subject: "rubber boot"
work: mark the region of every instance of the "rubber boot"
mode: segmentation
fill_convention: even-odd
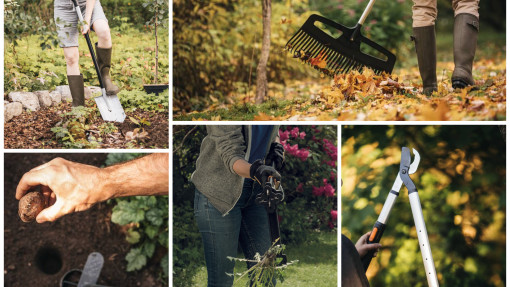
[[[474,85],[475,83],[472,76],[472,67],[477,45],[477,38],[479,27],[479,22],[476,16],[464,13],[463,14],[459,14],[455,17],[454,28],[454,58],[455,68],[452,75],[452,84],[453,88],[463,88]]]
[[[419,69],[423,84],[423,94],[430,96],[435,91],[437,91],[436,60],[436,55],[435,24],[430,26],[420,27],[413,27],[413,32],[414,36],[411,37],[415,44],[415,48],[417,56]]]
[[[119,88],[113,83],[110,77],[111,57],[112,52],[112,48],[102,48],[98,47],[97,43],[95,43],[96,52],[97,56],[97,60],[104,86],[107,95],[115,95],[119,92]]]
[[[84,84],[83,75],[81,74],[79,75],[67,75],[69,86],[71,92],[72,98],[72,106],[75,107],[80,106],[84,106],[85,102],[84,91]]]

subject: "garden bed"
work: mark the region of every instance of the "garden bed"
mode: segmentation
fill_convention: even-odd
[[[100,252],[104,257],[104,264],[98,284],[109,286],[145,286],[149,287],[168,286],[158,279],[160,272],[160,264],[149,261],[146,267],[137,272],[126,272],[126,263],[124,259],[130,248],[130,244],[126,242],[124,234],[120,226],[113,224],[110,220],[112,206],[105,203],[97,204],[87,211],[67,215],[55,222],[39,224],[35,223],[23,223],[18,216],[18,202],[15,198],[16,187],[23,174],[31,169],[52,159],[59,156],[72,161],[100,166],[104,164],[107,154],[5,154],[4,204],[4,281],[5,286],[59,286],[59,281],[64,274],[71,269],[82,269],[90,252]],[[45,273],[37,266],[36,257],[38,253],[46,256],[53,255],[61,259],[61,268],[56,264],[51,264],[54,274]],[[156,253],[165,253],[167,250],[156,250]]]
[[[151,112],[138,109],[133,111],[126,111],[126,120],[122,123],[113,123],[108,127],[113,130],[110,132],[105,131],[103,124],[105,123],[97,112],[84,130],[86,140],[92,135],[97,141],[93,142],[85,141],[83,147],[107,148],[168,148],[168,135],[169,129],[167,112]],[[66,146],[64,142],[57,139],[56,134],[51,129],[64,119],[61,115],[71,111],[71,103],[63,102],[58,105],[46,108],[33,112],[25,112],[6,123],[4,127],[5,143],[5,148],[10,149],[57,148],[81,147],[79,146]],[[137,128],[139,133],[143,130],[147,134],[140,137],[130,138],[129,132],[134,132]],[[144,121],[150,124],[140,124],[140,118]]]

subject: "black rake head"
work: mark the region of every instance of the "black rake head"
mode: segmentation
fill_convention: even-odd
[[[311,15],[305,23],[287,43],[285,47],[294,57],[302,60],[327,75],[332,77],[337,74],[344,74],[353,70],[362,71],[363,67],[371,68],[377,74],[384,72],[391,74],[396,60],[396,56],[383,47],[360,34],[355,35],[353,40],[350,39],[356,29],[354,27],[350,28],[342,25],[318,15]],[[320,22],[337,30],[342,33],[338,38],[334,38],[315,25],[316,22]],[[361,45],[362,43],[377,54],[376,56],[365,53],[361,51]],[[381,56],[387,59],[383,59],[379,56]]]

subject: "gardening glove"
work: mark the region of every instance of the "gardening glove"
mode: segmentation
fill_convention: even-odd
[[[368,244],[367,242],[369,237],[371,233],[371,231],[360,237],[355,246],[359,254],[361,259],[369,253],[369,251],[375,250],[374,256],[375,258],[379,249],[382,245],[378,243]]]
[[[280,181],[281,179],[281,175],[272,167],[265,165],[263,160],[259,159],[260,160],[257,160],[251,165],[250,170],[250,177],[254,180],[258,182],[262,186],[268,181],[269,177],[273,177],[277,180]]]
[[[274,163],[274,166],[277,171],[281,171],[285,165],[285,162],[284,149],[282,144],[275,142],[273,142],[270,147],[269,152],[267,155],[265,159],[265,165],[270,166]]]

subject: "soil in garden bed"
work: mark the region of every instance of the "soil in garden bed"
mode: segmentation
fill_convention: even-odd
[[[23,223],[18,216],[18,202],[15,198],[16,187],[23,174],[33,168],[58,156],[73,161],[99,166],[105,163],[106,154],[32,154],[5,154],[4,207],[4,286],[23,286],[54,287],[59,286],[60,279],[68,271],[72,269],[83,269],[88,256],[92,251],[100,252],[104,258],[104,264],[98,284],[109,286],[128,287],[132,286],[153,287],[167,286],[158,279],[160,272],[159,263],[149,261],[147,266],[140,271],[126,273],[126,263],[124,259],[130,248],[120,227],[110,221],[112,206],[105,203],[98,204],[86,211],[65,216],[52,223]],[[46,260],[45,268],[38,267],[37,253],[41,261]],[[163,255],[167,250],[159,250]]]
[[[104,123],[99,113],[94,122],[90,124],[92,133],[94,137],[103,139],[101,145],[96,148],[167,148],[169,140],[169,120],[168,113],[164,112],[150,112],[141,110],[137,110],[132,112],[126,112],[127,117],[123,123],[113,123],[118,128],[118,132],[104,135],[100,135],[98,131],[93,129]],[[35,112],[30,112],[24,111],[22,115],[15,117],[4,125],[5,144],[5,148],[10,149],[58,148],[65,148],[61,142],[57,141],[55,133],[50,130],[63,120],[62,114],[71,111],[71,103],[64,102],[56,106],[52,106]],[[126,134],[135,130],[138,126],[131,121],[129,117],[140,118],[150,122],[150,126],[144,125],[143,130],[147,132],[147,136],[137,139],[131,141],[126,139]]]

